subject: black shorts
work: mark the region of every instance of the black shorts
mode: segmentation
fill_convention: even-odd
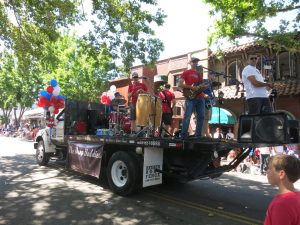
[[[163,113],[162,116],[162,122],[166,125],[171,125],[172,117],[172,113]]]
[[[130,106],[130,120],[136,120],[136,105],[132,104]]]

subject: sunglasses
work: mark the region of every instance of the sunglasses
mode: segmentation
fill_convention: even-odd
[[[250,60],[257,60],[259,58],[255,57],[251,57]]]

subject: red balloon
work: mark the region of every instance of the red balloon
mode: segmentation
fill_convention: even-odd
[[[108,105],[112,102],[111,101],[109,97],[104,95],[104,96],[101,97],[101,103],[107,105]]]
[[[40,101],[38,101],[37,106],[40,107],[44,107],[44,103],[43,103]]]
[[[41,107],[47,106],[45,107],[49,107],[50,103],[48,99],[42,96],[40,96],[40,100],[39,101],[41,105],[44,105]]]
[[[46,90],[47,90],[48,93],[52,94],[52,93],[54,89],[52,86],[48,86]]]
[[[50,99],[50,104],[55,105],[56,104],[58,99],[54,96],[53,95]]]
[[[56,107],[53,113],[56,114],[59,112],[59,109],[57,108]]]

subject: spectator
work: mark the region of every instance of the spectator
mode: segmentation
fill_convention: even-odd
[[[259,157],[260,161],[260,173],[261,175],[265,175],[268,163],[271,153],[271,147],[260,147],[259,149],[260,153]]]
[[[221,129],[217,127],[216,130],[217,131],[213,134],[213,138],[217,138],[222,139],[224,138],[224,136]]]
[[[269,183],[273,186],[277,186],[279,189],[278,195],[274,198],[268,207],[266,217],[264,223],[266,225],[300,225],[300,192],[297,192],[294,187],[294,183],[300,178],[300,160],[292,156],[286,155],[277,155],[272,157],[271,157],[267,172],[267,178]]]
[[[228,139],[234,139],[234,133],[233,135],[232,131],[230,127],[228,130],[228,133],[227,133],[225,138]]]

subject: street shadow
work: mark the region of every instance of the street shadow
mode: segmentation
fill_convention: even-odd
[[[154,205],[150,202],[141,203],[138,199],[139,194],[129,198],[118,196],[107,190],[107,185],[104,183],[100,185],[97,179],[87,176],[83,176],[66,170],[60,165],[52,163],[47,167],[35,165],[34,155],[18,155],[12,156],[0,157],[0,168],[1,174],[0,183],[1,197],[0,206],[1,210],[0,219],[0,224],[60,224],[58,225],[82,224],[172,224],[161,214],[155,214],[153,211]],[[141,207],[144,209],[141,213]]]

